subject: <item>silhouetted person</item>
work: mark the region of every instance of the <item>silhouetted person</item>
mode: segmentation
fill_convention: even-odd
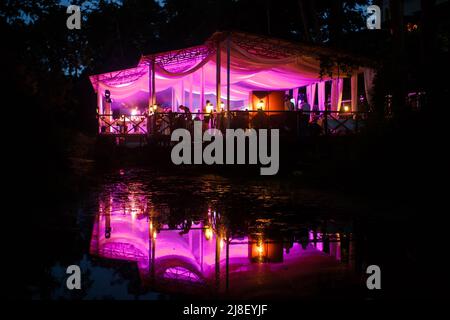
[[[320,136],[322,133],[322,127],[317,123],[317,119],[314,119],[310,125],[309,126],[309,131],[311,136],[314,137]]]
[[[185,114],[185,128],[189,130],[191,130],[192,124],[192,115],[190,110],[189,107],[188,107],[181,105],[180,104],[179,109],[182,110]]]
[[[204,112],[206,113],[204,117],[203,127],[203,131],[206,131],[209,127],[209,123],[213,116],[212,111],[212,105],[208,99],[206,102],[205,110]]]
[[[301,108],[301,130],[304,136],[308,134],[308,130],[310,117],[311,107],[308,102],[305,101],[302,105]]]
[[[256,129],[259,129],[268,128],[268,118],[264,111],[261,109],[260,108],[257,112],[257,114],[253,117],[252,122],[252,127]]]
[[[294,105],[290,100],[289,96],[286,95],[284,99],[284,110],[287,111],[293,111],[294,109]]]

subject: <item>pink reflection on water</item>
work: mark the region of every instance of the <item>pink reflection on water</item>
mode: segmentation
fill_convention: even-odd
[[[136,191],[137,188],[129,187],[128,192],[124,192],[120,198],[108,196],[99,201],[99,211],[94,224],[90,246],[91,255],[103,258],[136,262],[143,283],[153,276],[157,279],[168,280],[176,280],[180,282],[201,283],[211,282],[217,276],[216,257],[222,271],[227,261],[227,248],[226,241],[213,232],[210,226],[200,222],[192,225],[189,231],[185,233],[180,230],[169,230],[168,225],[157,225],[149,215],[149,211],[154,212],[153,208],[148,208],[147,197]],[[340,261],[341,250],[339,242],[332,242],[322,243],[325,234],[318,232],[314,235],[312,230],[309,234],[310,243],[305,250],[299,243],[294,243],[287,254],[282,242],[277,243],[252,239],[247,236],[231,240],[228,249],[228,265],[230,272],[246,274],[256,272],[265,274],[282,271],[283,266],[298,264],[305,257],[311,256],[312,252],[320,252],[325,251]],[[210,221],[217,218],[217,214],[210,210],[205,215],[205,221]],[[259,262],[280,262],[266,264],[263,268],[258,267]],[[301,270],[301,264],[295,268]]]

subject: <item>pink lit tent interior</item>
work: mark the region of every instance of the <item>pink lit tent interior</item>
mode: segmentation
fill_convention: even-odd
[[[330,111],[340,111],[344,86],[343,78],[351,78],[351,111],[357,111],[358,89],[358,74],[363,74],[366,99],[370,102],[370,96],[374,75],[373,70],[362,60],[322,47],[300,44],[272,38],[237,32],[216,32],[202,45],[173,51],[142,56],[138,65],[134,68],[90,76],[90,80],[98,96],[97,106],[99,115],[109,115],[115,110],[134,115],[147,113],[155,104],[177,113],[180,105],[189,107],[191,112],[204,112],[208,99],[217,111],[221,106],[225,111],[240,110],[256,110],[256,102],[252,95],[256,92],[285,91],[290,90],[296,98],[299,88],[306,87],[306,97],[312,107],[317,106],[318,110],[324,110],[326,103],[325,82],[331,82],[330,103]],[[337,67],[333,67],[331,77],[328,73],[320,77],[322,56],[328,56],[334,58],[351,59],[356,62],[350,73],[339,71]],[[264,110],[281,110],[283,106],[265,103]],[[105,103],[105,93],[110,93],[111,105]]]

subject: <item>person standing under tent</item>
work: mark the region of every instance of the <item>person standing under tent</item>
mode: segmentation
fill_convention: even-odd
[[[213,106],[209,100],[206,101],[206,105],[204,108],[205,116],[204,114],[203,127],[203,131],[205,131],[209,129],[209,123],[210,121],[213,117]]]
[[[285,95],[284,102],[284,110],[287,111],[293,111],[294,109],[294,105],[291,101],[289,96],[287,95]]]
[[[301,109],[301,129],[305,134],[308,130],[311,112],[311,108],[310,104],[306,101],[302,104]]]

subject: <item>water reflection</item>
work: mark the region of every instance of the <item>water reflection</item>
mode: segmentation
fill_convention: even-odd
[[[234,222],[209,203],[203,213],[201,208],[197,210],[195,215],[182,215],[178,217],[168,205],[156,205],[151,200],[149,194],[143,191],[140,184],[123,185],[119,183],[99,196],[97,213],[93,227],[90,243],[90,254],[94,257],[111,261],[127,261],[137,265],[142,287],[162,292],[169,292],[204,295],[230,295],[234,297],[243,297],[307,295],[314,290],[321,290],[324,284],[333,286],[334,279],[340,279],[349,272],[354,261],[354,253],[351,224],[339,226],[327,220],[303,221],[288,224],[266,218],[251,217],[240,217]]]

